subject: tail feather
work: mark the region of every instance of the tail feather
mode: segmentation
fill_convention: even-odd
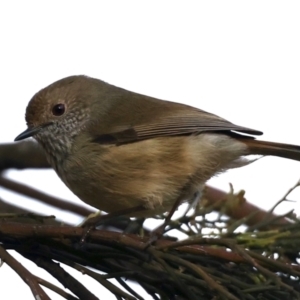
[[[266,155],[277,156],[281,157],[295,160],[300,161],[300,146],[281,143],[272,142],[256,140],[252,139],[242,140],[248,147],[250,151],[250,154]]]

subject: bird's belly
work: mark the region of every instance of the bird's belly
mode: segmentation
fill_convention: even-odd
[[[217,160],[218,156],[214,155],[214,143],[207,144],[203,143],[204,134],[200,136],[167,137],[151,139],[119,146],[104,146],[97,144],[89,144],[89,151],[83,148],[65,162],[64,171],[59,174],[61,178],[72,191],[83,201],[103,211],[110,212],[121,210],[143,205],[147,210],[147,216],[168,211],[179,197],[183,200],[188,200],[214,173],[226,168]],[[239,157],[240,153],[229,160],[231,161]]]

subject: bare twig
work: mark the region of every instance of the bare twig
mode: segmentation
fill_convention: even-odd
[[[66,200],[60,199],[46,194],[26,185],[16,182],[10,179],[5,178],[2,176],[0,176],[0,186],[1,186],[28,197],[36,199],[44,203],[66,211],[75,213],[82,216],[87,216],[94,211],[88,209],[84,207],[73,203]]]
[[[36,276],[36,278],[35,276],[37,282],[45,287],[46,287],[59,295],[64,298],[68,300],[77,300],[79,299],[70,294],[66,292],[60,288],[49,282],[41,278]]]
[[[1,259],[7,263],[23,280],[30,288],[35,299],[42,300],[51,300],[39,285],[37,280],[36,277],[25,268],[12,256],[1,246],[0,247],[0,255]]]
[[[28,253],[24,252],[19,252],[20,254],[36,263],[40,267],[44,269],[48,272],[66,287],[81,299],[94,300],[98,300],[98,298],[87,289],[77,280],[73,277],[67,272],[58,264],[49,259],[44,258],[36,255],[32,255]]]

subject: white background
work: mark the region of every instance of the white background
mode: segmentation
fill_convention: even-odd
[[[33,94],[43,87],[63,77],[76,74],[84,74],[102,79],[113,84],[141,93],[163,99],[186,103],[217,114],[237,124],[264,131],[263,139],[300,145],[299,129],[300,125],[300,88],[300,5],[298,1],[96,1],[28,1],[2,1],[0,5],[0,129],[0,142],[11,142],[25,127],[24,114],[26,106]],[[300,177],[300,163],[284,159],[266,157],[249,166],[229,172],[211,180],[209,183],[228,191],[228,183],[232,182],[236,190],[245,189],[247,200],[268,210]],[[27,171],[9,171],[8,176],[62,197],[79,201],[60,181],[52,171]],[[1,297],[7,299],[32,299],[31,290],[5,265],[0,268]],[[0,197],[26,207],[32,207],[34,202],[0,189]],[[38,212],[50,214],[55,213],[58,218],[77,224],[79,220],[67,214],[63,214],[42,206],[35,206]],[[300,206],[296,203],[280,206],[280,213],[292,208],[299,212]],[[109,295],[98,289],[100,299],[115,299]],[[290,199],[299,200],[299,190],[290,195]],[[34,273],[44,277],[37,269],[26,263]],[[87,276],[78,275],[83,283]],[[50,293],[52,300],[61,298]]]

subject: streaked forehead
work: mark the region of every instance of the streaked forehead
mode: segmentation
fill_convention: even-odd
[[[59,80],[55,82],[40,90],[32,99],[37,98],[41,98],[53,93],[60,92],[65,89],[65,90],[69,90],[71,86],[73,86],[80,81],[85,81],[87,77],[83,76],[71,76]]]

